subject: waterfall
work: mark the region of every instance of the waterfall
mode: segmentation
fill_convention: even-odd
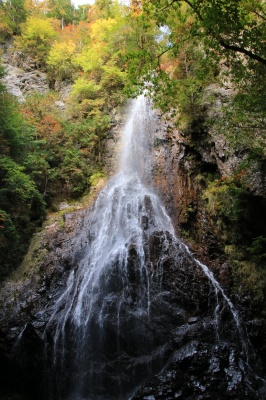
[[[49,400],[126,400],[133,394],[137,387],[149,377],[160,371],[170,357],[172,350],[171,335],[174,330],[183,330],[191,317],[201,311],[212,333],[213,340],[223,340],[230,330],[247,354],[248,350],[236,310],[207,267],[195,260],[186,247],[176,238],[171,221],[159,198],[151,186],[151,169],[149,153],[156,124],[156,118],[144,96],[140,96],[132,103],[122,135],[118,170],[99,194],[93,207],[84,218],[83,228],[76,239],[73,254],[73,266],[64,289],[55,304],[45,331],[48,344],[47,357],[52,360],[52,371],[48,381]],[[226,330],[219,322],[227,314]],[[199,289],[198,280],[203,282],[203,289]],[[174,282],[174,276],[178,276],[180,284]],[[173,273],[173,282],[169,277]]]

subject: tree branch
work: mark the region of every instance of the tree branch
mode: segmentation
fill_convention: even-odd
[[[155,57],[159,60],[162,55],[171,50],[175,47],[177,46],[174,44],[171,46],[170,46],[163,51],[158,55]]]
[[[245,54],[246,55],[250,58],[255,60],[265,65],[266,65],[266,59],[246,49],[236,45],[232,45],[227,43],[222,39],[220,37],[219,41],[220,45],[226,49]]]
[[[266,17],[263,15],[262,15],[256,11],[253,11],[255,15],[256,15],[266,21]]]

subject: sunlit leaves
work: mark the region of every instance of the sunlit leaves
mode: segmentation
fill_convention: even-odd
[[[109,90],[116,89],[122,89],[127,82],[128,81],[126,72],[121,71],[121,69],[116,66],[114,60],[112,59],[107,64],[103,66],[103,72],[101,80],[101,84],[102,88],[109,89]]]
[[[67,42],[55,42],[51,48],[47,60],[47,64],[53,71],[54,76],[58,77],[61,79],[71,78],[75,70],[75,66],[73,64],[73,59],[76,52],[76,44],[71,40]]]
[[[85,72],[87,72],[98,69],[102,66],[104,62],[104,58],[108,56],[107,55],[106,47],[104,43],[98,42],[93,45],[94,46],[89,46],[82,51],[81,54],[77,55],[74,60],[75,64],[81,68]]]

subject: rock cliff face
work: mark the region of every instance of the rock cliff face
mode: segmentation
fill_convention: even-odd
[[[206,89],[206,99],[210,93],[216,97],[215,105],[204,105],[204,112],[198,120],[193,122],[190,128],[185,134],[166,119],[156,134],[153,153],[154,167],[154,184],[163,200],[179,234],[189,245],[202,261],[206,262],[222,285],[234,300],[240,310],[247,329],[250,342],[254,345],[255,351],[261,355],[261,368],[265,371],[265,343],[263,338],[266,332],[264,309],[264,300],[257,301],[250,287],[242,290],[235,286],[234,268],[232,258],[226,252],[227,244],[232,240],[226,231],[241,231],[238,239],[239,247],[248,245],[250,237],[265,236],[265,226],[258,221],[266,219],[265,174],[265,167],[260,161],[253,161],[249,170],[245,171],[244,184],[247,198],[244,202],[245,212],[242,220],[234,219],[235,227],[228,221],[221,223],[218,212],[219,204],[213,204],[218,210],[210,210],[209,199],[205,197],[210,182],[231,180],[248,156],[248,150],[233,150],[226,137],[211,127],[206,127],[206,121],[211,117],[219,117],[220,110],[226,96],[232,93],[213,86]],[[231,391],[231,385],[224,374],[229,370],[230,358],[234,365],[239,365],[233,354],[223,345],[210,347],[202,339],[186,345],[177,351],[178,355],[164,373],[160,374],[141,389],[134,399],[169,399],[178,398],[182,399],[233,398],[253,398],[254,394]],[[236,383],[241,374],[234,370],[232,379]],[[215,357],[221,353],[229,355],[227,361]],[[218,360],[218,368],[212,367],[211,360]],[[265,393],[263,388],[260,396],[264,397]],[[207,386],[203,383],[207,375]],[[211,377],[209,371],[216,371]],[[236,213],[242,215],[240,208]],[[227,386],[226,390],[220,386]]]
[[[193,263],[188,253],[182,253],[180,264],[177,269],[175,254],[160,247],[160,232],[149,242],[149,251],[155,259],[160,254],[164,258],[163,268],[165,272],[163,278],[164,297],[159,310],[154,311],[158,336],[166,339],[164,369],[159,375],[153,376],[134,394],[133,399],[151,400],[164,399],[198,400],[203,399],[262,399],[266,396],[261,379],[255,376],[262,374],[265,361],[265,327],[260,302],[257,310],[246,292],[242,297],[233,297],[247,331],[243,340],[253,344],[255,356],[249,348],[247,357],[236,329],[232,313],[225,304],[221,313],[221,335],[218,341],[214,327],[215,301],[216,291],[197,264]],[[65,210],[59,214],[50,216],[41,232],[34,236],[28,254],[19,270],[3,284],[0,293],[0,344],[1,386],[0,399],[25,400],[37,399],[50,400],[43,378],[51,367],[45,358],[47,345],[44,340],[44,331],[55,303],[66,284],[70,271],[74,268],[77,255],[74,251],[76,237],[83,225],[86,209]],[[191,128],[190,134],[185,136],[168,121],[160,123],[154,138],[152,159],[153,165],[153,182],[171,217],[179,236],[185,238],[201,260],[208,264],[226,292],[232,296],[232,273],[230,264],[225,252],[225,241],[202,197],[207,185],[206,176],[231,177],[242,158],[234,152],[230,153],[225,139],[211,131],[206,131],[200,119]],[[265,196],[265,176],[262,169],[254,165],[254,173],[249,178],[249,189],[256,202],[261,205],[259,215],[252,211],[250,217],[259,226],[258,219],[266,217]],[[214,88],[217,95],[216,113],[225,93]],[[107,147],[113,152],[116,145],[115,133],[113,139],[109,139]],[[112,160],[106,155],[108,172],[113,170]],[[134,251],[132,250],[132,270],[134,270]],[[257,362],[255,373],[253,369],[255,358]]]
[[[13,47],[13,40],[5,42],[6,43],[1,46],[3,51],[2,59],[6,74],[3,81],[6,86],[7,90],[17,98],[19,102],[24,102],[27,95],[36,92],[42,94],[46,93],[52,89],[48,78],[46,72],[39,68],[35,61],[21,52],[15,51]],[[59,93],[60,99],[55,105],[59,108],[64,109],[64,101],[67,97],[71,88],[71,82],[66,81],[64,82],[54,82],[54,90]]]
[[[40,93],[46,93],[49,89],[49,83],[47,77],[45,73],[37,69],[35,62],[21,53],[15,52],[12,48],[13,44],[11,40],[10,42],[5,43],[3,47],[3,54],[2,58],[4,67],[6,72],[6,75],[3,80],[6,86],[8,91],[16,97],[21,102],[25,101],[25,95],[33,91],[36,91]]]

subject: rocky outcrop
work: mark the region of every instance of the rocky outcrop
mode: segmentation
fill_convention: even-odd
[[[49,83],[47,77],[45,73],[37,70],[34,70],[27,72],[17,67],[11,66],[13,65],[5,65],[6,75],[3,81],[5,84],[8,91],[12,94],[17,97],[20,102],[25,101],[25,96],[31,92],[35,91],[41,94],[46,94],[49,90]]]
[[[170,364],[165,372],[148,381],[145,385],[133,398],[135,400],[151,400],[164,399],[170,400],[174,399],[187,400],[215,399],[219,400],[226,399],[230,399],[234,400],[264,398],[265,394],[263,388],[259,396],[254,389],[244,387],[244,372],[241,366],[242,360],[238,357],[236,349],[225,343],[213,345],[202,342],[192,340],[180,348],[174,353]]]
[[[49,91],[49,82],[46,73],[38,69],[36,64],[31,58],[27,57],[22,53],[15,51],[12,48],[13,44],[11,40],[10,42],[6,42],[3,48],[3,52],[2,59],[6,74],[3,81],[6,86],[7,90],[16,97],[21,102],[25,101],[25,96],[31,92],[35,91],[39,93],[44,94]]]
[[[52,88],[52,83],[50,82],[47,74],[44,69],[39,66],[31,57],[13,48],[13,41],[11,40],[6,42],[1,46],[3,51],[2,58],[5,74],[3,81],[8,91],[17,98],[19,102],[24,102],[27,95],[35,92],[43,95],[53,88],[59,95],[59,100],[55,102],[55,106],[62,110],[65,110],[65,101],[71,90],[72,86],[72,82],[68,81],[62,81],[54,82]]]

